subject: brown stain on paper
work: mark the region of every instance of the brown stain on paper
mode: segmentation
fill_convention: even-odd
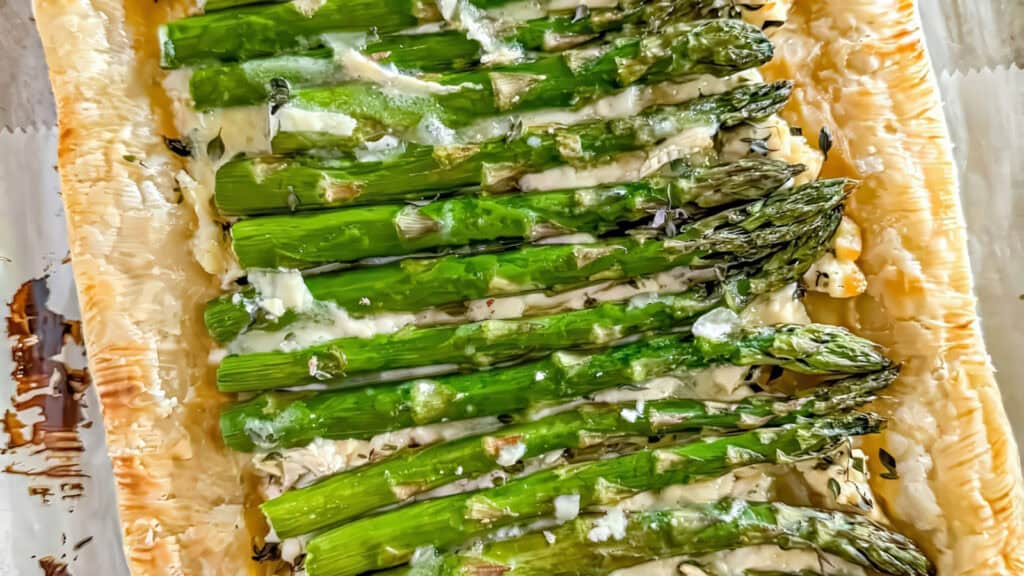
[[[44,556],[38,560],[38,563],[43,572],[43,576],[71,576],[71,573],[69,572],[67,563],[63,562],[52,556]]]
[[[6,325],[14,367],[10,376],[14,385],[12,407],[3,414],[2,425],[9,438],[2,451],[45,456],[47,466],[32,468],[16,464],[7,465],[5,473],[63,479],[85,477],[80,465],[80,456],[84,448],[79,432],[80,425],[86,425],[82,398],[91,381],[87,369],[70,367],[61,357],[67,344],[85,345],[80,322],[68,319],[46,307],[50,292],[46,277],[25,282],[9,301]],[[82,496],[82,483],[66,481],[59,485],[62,500]],[[46,487],[32,486],[30,492],[46,501],[53,495]]]

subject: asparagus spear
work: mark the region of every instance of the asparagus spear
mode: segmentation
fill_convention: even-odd
[[[832,180],[813,183],[796,189],[780,190],[765,200],[732,209],[699,221],[683,229],[678,236],[666,239],[615,238],[588,244],[529,246],[512,251],[466,256],[453,255],[431,260],[406,259],[395,263],[311,277],[307,283],[316,286],[315,294],[325,302],[332,302],[345,309],[367,314],[394,311],[414,311],[489,297],[544,290],[559,292],[600,281],[616,281],[663,272],[678,267],[707,268],[756,259],[772,246],[792,241],[816,226],[828,226],[828,220],[815,217],[835,209],[846,196],[846,180]]]
[[[339,61],[340,48],[328,46],[303,52],[241,62],[220,63],[203,66],[193,70],[189,84],[194,106],[200,110],[262,103],[281,90],[282,83],[288,91],[297,89],[337,83],[345,80],[344,70]],[[459,32],[446,31],[424,35],[392,35],[366,42],[359,50],[367,57],[383,65],[393,65],[403,70],[430,72],[469,69],[479,63],[479,44]]]
[[[339,83],[345,79],[343,60],[345,46],[328,46],[304,52],[251,60],[241,63],[220,63],[199,68],[192,73],[190,88],[195,106],[200,109],[253,104],[266,101],[274,91],[274,81],[284,80],[291,90]],[[677,22],[682,20],[680,15],[657,1],[620,8],[595,9],[582,14],[556,14],[521,22],[499,23],[495,31],[500,40],[524,50],[559,52],[589,41],[608,31],[639,23],[656,30],[667,19]],[[458,31],[444,30],[432,34],[394,35],[367,39],[364,45],[354,45],[364,56],[383,65],[393,65],[401,70],[419,73],[463,71],[479,66],[485,54],[479,42]],[[681,6],[702,2],[677,0],[671,3]]]
[[[411,133],[427,118],[452,128],[465,126],[477,120],[505,113],[574,106],[606,96],[633,84],[651,84],[702,74],[725,76],[764,64],[772,58],[772,44],[760,29],[738,20],[713,20],[696,23],[675,24],[654,35],[622,37],[599,50],[584,48],[508,66],[435,75],[433,88],[395,98],[384,88],[348,83],[294,92],[287,106],[294,109],[340,113],[369,125],[368,131],[360,129],[359,136],[367,139],[390,132]],[[316,144],[320,148],[351,143],[352,135],[322,134]]]
[[[612,505],[639,492],[716,477],[738,467],[759,463],[787,462],[821,454],[832,449],[849,437],[877,432],[884,422],[873,414],[850,413],[823,417],[782,428],[763,429],[664,449],[647,450],[616,458],[582,463],[539,473],[511,481],[500,487],[415,503],[400,509],[349,523],[315,536],[307,546],[306,570],[311,576],[352,575],[407,562],[416,548],[423,546],[451,547],[502,526],[525,523],[534,518],[553,514],[558,496],[576,496],[581,510],[596,505]]]
[[[465,478],[471,478],[558,450],[583,450],[625,441],[628,450],[629,437],[647,437],[711,428],[730,431],[766,426],[779,426],[860,406],[873,400],[875,393],[889,384],[896,376],[896,370],[843,380],[820,388],[811,395],[787,400],[771,396],[754,396],[733,404],[711,403],[695,400],[667,400],[648,403],[634,411],[634,405],[588,405],[577,410],[501,429],[492,434],[474,436],[413,451],[402,452],[389,459],[339,474],[306,488],[286,493],[263,504],[261,508],[279,535],[286,537],[346,522],[378,508],[401,503],[416,495]]]
[[[512,138],[491,140],[480,144],[444,147],[413,145],[403,154],[382,162],[360,163],[311,157],[248,159],[229,162],[218,171],[215,199],[218,208],[224,215],[249,215],[424,198],[466,187],[479,186],[491,192],[516,189],[520,176],[564,164],[595,164],[609,161],[620,153],[644,149],[686,129],[727,127],[776,113],[788,99],[792,86],[790,81],[742,86],[727,93],[695,99],[680,105],[650,109],[637,117],[563,127],[527,129]]]
[[[739,5],[736,0],[730,0],[726,2],[719,0],[623,0],[617,3],[619,7],[631,6],[637,3],[646,1],[650,4],[661,4],[678,17],[705,18],[722,18],[726,17],[739,18],[744,8],[748,10],[755,10],[760,7],[757,1]],[[207,0],[203,7],[208,12],[253,4],[274,3],[288,0]],[[469,0],[475,7],[487,9],[496,8],[508,4],[511,0]],[[550,11],[554,2],[550,0],[539,2],[544,9]],[[608,2],[605,0],[593,1],[594,6],[608,6]],[[578,3],[586,8],[590,3],[584,1]]]
[[[433,558],[413,565],[403,573],[413,576],[458,576],[498,574],[506,576],[599,576],[656,559],[684,555],[700,555],[754,545],[776,545],[788,549],[805,549],[832,554],[873,572],[896,576],[927,576],[935,573],[934,567],[913,541],[862,516],[841,512],[731,499],[724,499],[714,503],[687,505],[675,508],[631,513],[620,533],[606,537],[605,518],[598,515],[585,516],[550,532],[548,536],[536,531],[510,540],[487,543],[482,548]],[[328,573],[310,569],[311,576]]]
[[[435,0],[327,0],[314,10],[312,6],[303,10],[302,4],[293,2],[266,4],[256,0],[207,0],[207,14],[174,21],[161,27],[162,66],[172,68],[214,61],[241,61],[324,46],[324,35],[339,32],[364,32],[372,29],[383,34],[397,32],[424,23],[441,21],[442,17]],[[600,3],[602,8],[629,10],[646,3],[652,4],[648,12],[656,10],[662,18],[685,19],[731,17],[739,17],[739,10],[718,0],[623,0],[615,4]],[[484,9],[501,7],[512,0],[471,0],[471,4]],[[494,27],[501,22],[487,22],[487,26]],[[551,7],[544,4],[543,9],[551,12]],[[598,10],[599,15],[610,11]]]
[[[720,342],[676,336],[661,337],[589,355],[557,352],[541,361],[489,371],[414,380],[392,385],[327,392],[268,393],[229,408],[221,414],[221,430],[226,446],[244,451],[303,445],[316,438],[370,438],[381,433],[410,427],[478,417],[511,415],[547,404],[587,395],[616,386],[641,384],[656,377],[706,368],[721,363],[743,366],[772,365],[807,374],[844,374],[868,372],[885,368],[888,363],[873,343],[855,336],[840,327],[787,325],[749,330]]]
[[[655,210],[676,208],[687,218],[694,218],[719,205],[761,198],[777,190],[805,168],[767,159],[745,159],[735,163],[691,169],[682,174],[615,186],[496,197],[465,196],[441,200],[422,206],[400,204],[353,208],[307,214],[246,219],[235,224],[231,231],[234,250],[243,268],[306,268],[333,262],[409,254],[437,248],[506,239],[536,240],[551,236],[573,233],[602,234],[650,216]]]
[[[829,225],[818,227],[815,233],[784,248],[765,262],[719,284],[703,284],[681,294],[656,296],[641,295],[625,303],[606,303],[588,309],[542,317],[503,321],[491,320],[469,324],[428,328],[407,328],[395,333],[367,338],[342,338],[293,352],[272,352],[227,356],[218,368],[218,387],[225,392],[265,390],[315,383],[342,382],[352,375],[406,367],[445,364],[484,367],[507,361],[530,358],[551,349],[606,346],[631,335],[672,331],[685,327],[699,315],[725,302],[734,307],[742,306],[752,296],[765,293],[799,279],[827,248],[826,243],[838,227],[841,214],[837,211],[829,216]]]
[[[617,238],[589,244],[530,246],[506,252],[466,256],[452,255],[433,260],[408,259],[389,264],[312,276],[304,281],[316,302],[334,304],[357,316],[386,312],[413,311],[462,303],[489,297],[544,290],[559,292],[597,282],[619,281],[682,267],[723,270],[758,259],[775,246],[786,243],[818,227],[831,225],[828,215],[845,197],[847,181],[839,180],[815,182],[799,188],[781,190],[766,199],[710,216],[683,228],[680,234],[670,239]],[[301,316],[294,314],[284,319],[269,315],[256,304],[260,296],[251,289],[244,294],[223,296],[212,302],[205,315],[210,332],[218,338],[231,337],[250,326],[279,330]]]
[[[362,32],[373,29],[386,34],[414,27],[423,22],[441,20],[433,0],[327,0],[315,10],[294,2],[248,6],[191,17],[170,22],[160,28],[162,66],[172,68],[217,60],[235,61],[305,49],[322,43],[321,35],[331,32]]]

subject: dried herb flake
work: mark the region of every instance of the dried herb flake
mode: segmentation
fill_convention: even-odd
[[[898,479],[899,477],[897,470],[897,463],[894,457],[888,452],[884,448],[880,448],[878,453],[880,462],[887,472],[880,474],[881,478],[892,480]]]
[[[206,154],[209,159],[214,162],[218,161],[223,157],[225,150],[225,146],[220,132],[218,132],[217,136],[208,143],[206,149]]]
[[[828,154],[833,145],[833,141],[831,135],[826,127],[822,127],[819,133],[818,142],[818,146],[824,155],[824,159],[828,160]]]
[[[835,499],[838,499],[842,492],[842,488],[839,482],[834,478],[829,478],[828,483],[828,488],[831,493]]]
[[[187,158],[192,156],[192,148],[190,143],[183,139],[171,138],[164,136],[163,139],[166,146],[171,152],[178,156]]]

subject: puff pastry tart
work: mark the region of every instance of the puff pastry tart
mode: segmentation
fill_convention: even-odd
[[[485,575],[775,574],[1010,575],[1023,573],[1021,468],[978,327],[948,140],[911,0],[378,0],[208,1],[35,0],[61,122],[60,169],[92,370],[102,401],[128,561],[134,574]]]

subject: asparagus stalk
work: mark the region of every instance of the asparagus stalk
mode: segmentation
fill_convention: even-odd
[[[788,99],[792,86],[790,82],[742,86],[724,94],[695,99],[680,105],[650,109],[637,117],[555,128],[527,129],[512,138],[491,140],[480,144],[444,147],[414,145],[404,153],[383,162],[360,163],[311,157],[248,159],[229,162],[218,171],[215,199],[218,208],[224,215],[248,215],[316,209],[327,207],[420,199],[466,187],[479,186],[488,191],[502,191],[516,189],[520,176],[564,164],[595,164],[612,160],[617,154],[644,149],[686,129],[727,127],[776,113]]]
[[[346,78],[343,63],[345,46],[328,46],[304,52],[251,60],[241,63],[220,63],[199,68],[193,71],[190,88],[195,106],[201,109],[263,103],[274,93],[274,81],[284,80],[291,90],[341,83]],[[682,17],[658,1],[619,8],[595,9],[582,14],[556,14],[521,22],[498,22],[496,33],[501,42],[529,51],[561,52],[589,41],[608,31],[639,24],[655,29],[669,19],[678,23]],[[395,35],[367,39],[364,45],[350,46],[373,61],[413,73],[452,72],[467,70],[480,66],[485,55],[481,43],[454,29],[429,34]],[[701,2],[675,0],[672,4],[682,6]],[[699,10],[681,16],[700,16]]]
[[[605,303],[592,308],[542,317],[513,320],[491,320],[457,326],[403,329],[396,333],[366,338],[342,338],[293,352],[275,352],[232,355],[225,358],[218,369],[218,387],[225,392],[253,391],[298,386],[313,383],[339,383],[356,374],[424,365],[451,365],[485,367],[507,361],[531,358],[553,349],[606,346],[631,335],[665,332],[684,328],[699,315],[723,303],[739,308],[752,296],[768,292],[799,279],[827,248],[826,244],[838,227],[841,215],[838,210],[829,216],[829,224],[778,252],[766,262],[721,283],[703,284],[681,294],[656,296],[642,295],[623,303]]]
[[[654,240],[618,238],[587,244],[528,246],[512,251],[466,256],[452,255],[433,260],[406,259],[395,263],[311,277],[307,284],[315,285],[317,297],[346,309],[368,314],[395,311],[413,311],[490,297],[545,290],[559,292],[600,281],[614,281],[654,274],[683,266],[695,268],[725,267],[738,262],[754,260],[773,246],[794,240],[816,226],[829,226],[828,219],[816,218],[837,207],[847,195],[845,179],[813,183],[796,189],[780,190],[765,200],[732,209],[697,222],[683,229],[681,234],[673,238]]]
[[[415,27],[423,22],[440,20],[440,15],[433,0],[327,0],[315,10],[294,2],[248,6],[191,17],[170,22],[160,28],[162,66],[171,68],[213,61],[236,61],[300,50],[322,44],[322,34],[333,32],[364,32],[373,28],[383,34]]]
[[[772,365],[807,374],[845,374],[869,372],[885,368],[889,363],[872,342],[856,337],[840,327],[813,325],[788,325],[748,330],[720,342],[676,336],[661,337],[589,355],[557,352],[541,361],[488,371],[409,381],[392,385],[327,392],[268,393],[229,408],[221,414],[221,430],[226,446],[243,451],[301,446],[317,438],[370,438],[381,433],[416,426],[488,416],[509,416],[555,402],[583,396],[621,385],[640,385],[656,377],[701,369],[722,363],[741,366]]]
[[[172,68],[216,61],[235,62],[299,51],[324,45],[324,35],[340,32],[363,32],[371,30],[384,34],[397,32],[425,23],[442,21],[442,17],[435,0],[326,0],[320,7],[303,9],[298,3],[265,3],[259,0],[207,0],[207,14],[174,21],[161,27],[162,66]],[[611,10],[595,10],[599,18],[614,19],[614,11],[632,11],[644,4],[652,5],[642,9],[651,17],[682,19],[739,17],[741,13],[734,7],[716,0],[623,0],[613,6],[601,2],[601,7]],[[497,8],[507,4],[512,0],[470,0],[478,8]],[[530,46],[530,37],[521,38],[517,36],[508,41],[518,40]],[[489,21],[488,26],[500,28],[501,22]],[[544,5],[545,11],[552,11],[550,6]]]
[[[344,67],[340,64],[340,48],[328,46],[303,52],[240,62],[220,63],[203,66],[193,70],[189,84],[194,106],[200,110],[264,103],[279,90],[281,81],[291,90],[337,83],[345,81]],[[480,45],[456,30],[423,35],[392,35],[366,42],[359,51],[367,57],[383,65],[392,65],[402,70],[414,70],[422,72],[434,72],[469,69],[479,63]]]
[[[613,186],[496,197],[465,196],[441,200],[422,206],[401,204],[361,207],[288,216],[272,216],[242,220],[233,226],[231,232],[234,250],[243,268],[307,268],[328,263],[415,253],[438,248],[509,239],[534,240],[570,233],[603,234],[647,217],[659,209],[677,209],[687,218],[697,217],[715,206],[761,198],[776,191],[805,168],[767,159],[745,159],[735,163],[691,169],[682,174]]]
[[[788,462],[821,454],[832,449],[849,437],[877,432],[884,422],[876,415],[857,413],[822,417],[783,428],[764,429],[663,449],[647,450],[616,458],[582,463],[539,473],[511,481],[500,487],[415,503],[397,510],[354,521],[315,536],[307,546],[306,570],[312,576],[347,576],[401,564],[409,560],[416,548],[423,546],[449,548],[501,526],[524,523],[533,518],[553,514],[558,496],[578,497],[580,510],[596,505],[612,505],[639,492],[716,477],[738,467],[760,463]]]
[[[295,92],[288,104],[288,108],[339,113],[369,125],[369,132],[360,129],[359,136],[366,138],[389,132],[411,133],[427,118],[452,128],[465,126],[477,120],[505,113],[574,106],[606,96],[631,85],[656,83],[702,74],[725,76],[764,64],[772,58],[772,44],[760,29],[738,20],[712,20],[689,24],[674,24],[656,34],[644,36],[625,36],[599,50],[584,48],[508,66],[436,75],[433,80],[435,88],[395,99],[383,88],[347,83]],[[351,143],[352,135],[322,134],[316,147],[332,147]]]
[[[799,188],[779,190],[763,200],[739,206],[691,223],[670,239],[617,238],[588,244],[531,246],[500,253],[486,253],[467,256],[453,255],[431,260],[408,259],[389,264],[323,274],[307,278],[304,283],[317,303],[332,303],[357,316],[390,311],[413,311],[489,297],[542,290],[562,291],[598,281],[611,281],[653,274],[686,265],[695,269],[722,268],[758,258],[773,246],[791,241],[814,227],[828,225],[828,219],[819,217],[835,208],[847,194],[845,179],[814,182]],[[269,315],[256,304],[261,296],[252,288],[241,293],[222,296],[210,303],[205,315],[209,332],[222,342],[251,327],[280,329],[300,316],[293,314],[284,319]]]
[[[628,451],[630,438],[655,436],[714,428],[724,432],[767,426],[779,426],[860,406],[873,400],[876,392],[888,385],[896,376],[895,369],[860,377],[851,378],[818,388],[812,395],[786,400],[771,396],[754,396],[732,404],[691,400],[667,400],[648,403],[632,412],[634,405],[588,405],[576,410],[502,429],[492,434],[474,436],[413,451],[402,452],[389,459],[339,474],[309,487],[286,493],[263,504],[262,510],[280,536],[288,537],[349,521],[375,509],[402,503],[414,496],[465,478],[471,478],[558,450],[585,450],[598,446],[608,449],[619,441]]]
[[[366,338],[343,338],[294,352],[271,352],[227,356],[218,368],[218,387],[225,392],[253,391],[320,383],[340,382],[355,374],[426,365],[451,364],[467,367],[485,367],[505,361],[532,357],[557,348],[596,347],[612,344],[616,340],[632,334],[670,330],[677,325],[684,326],[698,315],[715,307],[723,301],[721,288],[702,285],[682,294],[664,297],[644,303],[606,303],[593,308],[549,316],[516,320],[490,320],[465,325],[402,329],[397,333]]]
[[[535,532],[509,540],[488,543],[479,549],[437,557],[414,565],[404,573],[413,576],[458,576],[500,574],[506,576],[599,576],[656,559],[684,555],[701,555],[753,545],[776,545],[788,549],[805,549],[832,554],[873,572],[896,576],[927,576],[935,573],[934,567],[913,541],[864,517],[847,513],[768,503],[724,499],[714,503],[686,505],[678,508],[638,512],[629,515],[622,533],[605,538],[601,527],[604,520],[600,515],[585,516],[550,532],[550,536]],[[311,576],[325,573],[309,570]]]

